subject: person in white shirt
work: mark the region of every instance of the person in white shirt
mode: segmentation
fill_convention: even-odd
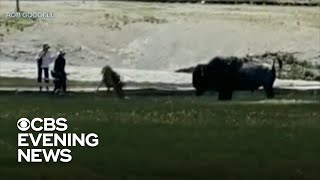
[[[53,56],[52,55],[50,51],[49,52],[50,47],[48,44],[44,44],[43,47],[43,49],[39,52],[37,54],[35,58],[37,62],[38,72],[38,76],[37,81],[39,84],[39,88],[41,92],[42,90],[42,70],[44,73],[44,80],[46,87],[47,91],[49,91],[49,65],[53,62],[55,57]]]

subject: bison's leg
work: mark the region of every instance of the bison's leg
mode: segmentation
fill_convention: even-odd
[[[272,86],[264,86],[264,90],[266,94],[267,98],[273,98],[274,96],[274,91]]]
[[[196,96],[200,96],[204,94],[205,91],[198,89],[196,89],[196,94],[195,92]]]
[[[226,94],[226,100],[232,100],[232,99],[233,92],[232,91],[228,91]]]
[[[232,94],[233,92],[229,90],[225,90],[223,91],[219,91],[218,94],[218,100],[231,100],[232,98]]]
[[[218,94],[218,100],[225,100],[225,94],[223,92],[219,91]]]

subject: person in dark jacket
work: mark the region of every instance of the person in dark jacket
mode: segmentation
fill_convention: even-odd
[[[55,87],[54,88],[53,93],[57,93],[61,91],[59,90],[62,89],[62,92],[65,93],[66,93],[67,86],[66,85],[67,75],[65,71],[66,59],[65,61],[64,55],[65,57],[65,52],[62,50],[60,50],[57,57],[55,61],[54,68],[54,72],[53,70],[52,75],[55,79],[54,78],[54,83]]]

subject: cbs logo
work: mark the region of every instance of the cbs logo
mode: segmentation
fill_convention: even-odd
[[[30,129],[30,128],[34,131],[63,131],[67,130],[68,127],[66,123],[68,121],[64,118],[59,118],[55,120],[54,118],[42,118],[44,119],[39,118],[35,118],[30,121],[29,119],[25,118],[20,118],[17,123],[17,128],[21,131],[26,131]]]

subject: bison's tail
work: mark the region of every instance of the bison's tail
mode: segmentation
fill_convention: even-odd
[[[276,76],[275,62],[277,59],[279,66],[279,71],[281,72],[283,64],[282,59],[278,58],[274,59],[273,58],[272,71],[272,72],[275,78]]]

